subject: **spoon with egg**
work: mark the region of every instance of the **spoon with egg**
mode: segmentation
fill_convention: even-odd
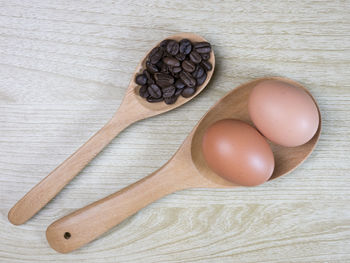
[[[142,73],[145,68],[152,70],[156,77],[156,70],[162,70],[153,65],[160,59],[162,59],[162,52],[154,52],[164,41],[157,43],[146,55],[137,66],[127,90],[124,98],[120,106],[110,121],[83,145],[74,153],[27,193],[26,195],[15,204],[9,212],[8,218],[11,223],[17,225],[23,224],[33,216],[61,191],[77,174],[123,130],[132,124],[140,120],[164,113],[178,107],[191,100],[205,88],[213,75],[215,64],[215,60],[214,53],[210,46],[204,38],[198,35],[191,33],[178,33],[165,39],[179,41],[189,39],[194,45],[191,52],[191,46],[188,41],[185,41],[183,47],[178,45],[169,45],[172,41],[168,41],[166,46],[162,47],[170,53],[169,57],[163,57],[163,62],[172,67],[174,73],[176,69],[181,70],[179,66],[179,61],[170,55],[180,54],[189,56],[191,60],[187,60],[186,67],[192,67],[199,64],[203,58],[201,72],[195,71],[192,74],[184,72],[180,72],[180,78],[184,79],[184,83],[188,82],[187,87],[193,85],[189,89],[183,86],[175,90],[180,92],[182,87],[182,93],[174,93],[174,86],[163,88],[164,101],[160,101],[161,92],[159,87],[153,84],[149,93],[154,96],[149,96],[144,87],[140,87],[136,82],[143,84],[145,77]],[[165,78],[166,74],[159,73],[155,83],[161,87],[169,82],[169,78]],[[201,77],[197,78],[197,87],[195,87],[196,82],[192,77],[201,73]],[[202,73],[205,66],[207,72]],[[164,96],[166,91],[169,97]],[[142,97],[148,97],[148,101]],[[153,54],[152,58],[148,57]]]
[[[243,84],[227,94],[210,109],[194,128],[171,159],[159,169],[141,180],[107,197],[78,210],[56,221],[49,226],[46,233],[47,239],[51,247],[60,253],[67,253],[74,250],[95,239],[144,207],[168,194],[181,190],[191,188],[233,188],[243,186],[253,186],[286,174],[294,169],[308,157],[314,148],[319,138],[321,125],[319,109],[311,94],[297,82],[284,78],[272,77],[259,79]],[[286,147],[266,140],[252,125],[250,115],[255,111],[248,107],[250,102],[255,101],[250,99],[253,89],[267,81],[271,81],[277,85],[281,84],[301,92],[299,95],[310,97],[312,113],[317,116],[317,124],[312,136],[307,142],[295,147]],[[314,120],[303,114],[298,116],[298,111],[294,114],[287,111],[291,118],[301,117],[300,123]],[[284,110],[274,112],[279,114]],[[280,132],[284,132],[282,127]],[[276,99],[280,99],[277,95]]]

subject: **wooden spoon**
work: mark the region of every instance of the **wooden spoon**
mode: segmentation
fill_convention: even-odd
[[[298,83],[288,79],[276,77],[258,79],[244,84],[230,92],[211,108],[195,127],[172,158],[158,170],[141,180],[123,189],[118,192],[74,212],[56,221],[49,226],[46,233],[47,239],[51,247],[61,253],[66,253],[76,249],[93,240],[99,236],[149,204],[164,196],[179,190],[198,187],[205,188],[217,188],[240,187],[216,175],[207,165],[201,150],[202,138],[207,128],[216,121],[228,118],[240,119],[252,125],[248,112],[247,104],[249,95],[252,89],[258,82],[270,79],[280,80],[302,88],[312,97],[310,93]],[[319,127],[313,138],[304,145],[292,148],[283,147],[269,142],[272,148],[275,159],[275,168],[271,179],[284,175],[293,170],[308,157],[314,148],[319,137],[321,126],[321,121]]]
[[[137,66],[120,107],[109,122],[83,145],[73,154],[33,188],[20,200],[13,206],[8,215],[8,219],[12,224],[19,225],[24,223],[33,216],[61,191],[89,162],[123,130],[131,124],[143,119],[163,113],[176,108],[189,101],[201,92],[206,86],[210,80],[213,74],[215,65],[215,59],[214,52],[211,51],[209,62],[212,64],[212,70],[208,72],[207,78],[203,84],[197,88],[196,94],[190,98],[185,98],[180,96],[174,104],[168,105],[163,102],[155,103],[149,103],[138,95],[139,86],[135,82],[136,75],[142,72],[145,67],[146,59],[150,50]],[[166,38],[179,41],[186,38],[194,42],[200,42],[207,41],[202,37],[192,33],[179,33]],[[159,45],[159,41],[155,46]]]

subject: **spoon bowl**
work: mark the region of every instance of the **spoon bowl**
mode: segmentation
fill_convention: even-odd
[[[213,172],[208,166],[205,160],[201,149],[203,136],[208,127],[220,120],[229,118],[241,120],[255,127],[249,116],[248,107],[248,100],[251,90],[260,82],[268,80],[278,80],[303,89],[312,98],[316,105],[320,116],[320,112],[316,102],[309,91],[297,82],[286,78],[276,77],[272,77],[268,78],[260,78],[244,84],[238,87],[226,95],[210,109],[204,117],[200,121],[192,133],[191,146],[191,154],[192,160],[200,174],[215,182],[221,183],[225,186],[229,186],[233,184],[226,181],[222,181],[222,178]],[[321,125],[321,119],[320,117],[319,127],[312,139],[305,144],[297,147],[285,147],[274,143],[265,138],[268,142],[273,152],[275,161],[275,168],[270,180],[286,174],[293,170],[309,156],[316,145],[320,135]]]
[[[163,102],[159,103],[149,103],[143,98],[138,95],[140,87],[135,81],[136,75],[141,73],[146,67],[147,56],[153,48],[148,51],[146,56],[141,60],[136,69],[133,75],[130,83],[127,92],[131,96],[126,96],[124,103],[129,102],[129,98],[130,99],[138,103],[139,110],[143,111],[146,117],[150,117],[173,109],[179,107],[193,98],[197,95],[206,87],[210,80],[213,74],[215,67],[215,56],[213,50],[211,51],[209,61],[213,66],[212,70],[207,72],[207,77],[204,83],[198,87],[196,93],[190,98],[185,98],[180,96],[174,104],[168,105]],[[198,35],[191,33],[180,33],[171,36],[165,39],[169,39],[179,41],[183,39],[189,39],[192,43],[199,42],[208,42],[204,38]],[[154,46],[157,46],[162,42],[160,41]]]
[[[198,87],[196,92],[191,98],[185,98],[180,96],[174,104],[168,105],[163,102],[151,103],[140,97],[138,93],[140,87],[135,83],[135,76],[143,71],[148,55],[153,48],[159,45],[159,41],[154,47],[147,52],[145,56],[138,65],[132,77],[123,100],[120,106],[110,121],[83,145],[74,153],[33,188],[11,208],[8,215],[8,219],[12,224],[19,225],[24,223],[32,217],[51,200],[93,159],[123,130],[133,123],[146,118],[161,114],[176,108],[191,100],[203,90],[210,80],[213,74],[215,66],[215,58],[213,50],[210,53],[210,57],[209,61],[212,65],[212,70],[207,72],[207,77],[204,83]],[[179,40],[187,38],[192,42],[208,42],[202,37],[192,33],[180,33],[168,37],[167,39]]]
[[[178,190],[197,187],[206,188],[231,188],[239,186],[221,177],[212,171],[207,165],[202,152],[202,139],[206,130],[210,125],[219,120],[229,118],[239,119],[252,125],[248,112],[248,98],[252,88],[261,81],[270,80],[276,80],[283,81],[303,89],[312,97],[306,89],[296,82],[285,78],[272,77],[258,79],[244,84],[231,91],[214,105],[197,124],[171,159],[159,169],[148,176],[116,193],[78,210],[56,221],[49,226],[46,233],[47,239],[51,247],[60,253],[66,253],[76,249],[93,240],[144,207],[162,197]],[[271,179],[284,175],[293,170],[311,154],[320,136],[321,121],[317,131],[311,140],[304,145],[292,148],[283,147],[270,142],[275,159],[275,169]]]

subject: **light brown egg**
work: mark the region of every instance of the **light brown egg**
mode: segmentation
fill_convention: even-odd
[[[298,146],[306,143],[313,137],[317,130],[319,125],[319,116],[317,108],[312,98],[302,89],[280,81],[271,80],[261,82],[252,89],[249,99],[248,106],[250,116],[257,129],[266,137],[273,142],[280,145],[290,147]]]
[[[229,119],[225,119],[217,122],[210,126],[205,132],[202,143],[202,149],[204,157],[209,167],[220,176],[239,185],[248,186],[254,186],[266,182],[271,176],[274,169],[274,159],[272,151],[265,139],[261,136],[257,130],[244,122],[239,120]]]

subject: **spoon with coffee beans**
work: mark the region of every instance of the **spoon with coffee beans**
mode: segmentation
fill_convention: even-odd
[[[204,89],[212,77],[215,65],[214,53],[210,44],[201,36],[191,33],[180,33],[171,36],[162,41],[152,48],[137,66],[120,107],[109,122],[74,153],[33,188],[20,200],[13,206],[8,215],[8,219],[12,224],[19,225],[24,223],[37,213],[52,199],[107,145],[123,130],[133,123],[143,119],[163,113],[178,107],[191,100]]]

